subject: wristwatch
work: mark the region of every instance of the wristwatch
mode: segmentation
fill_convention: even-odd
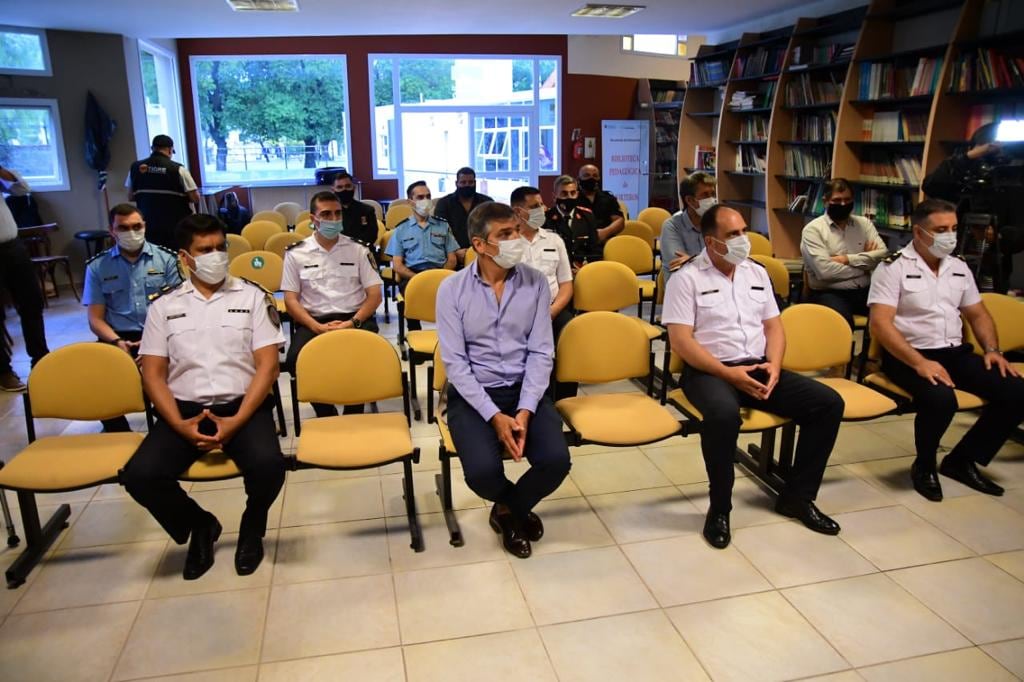
[[[363,325],[363,321],[355,317],[352,317],[351,320],[353,328],[357,329],[361,329]]]
[[[1002,353],[1001,349],[997,346],[995,347],[986,347],[985,349],[985,353],[995,353],[1002,354]]]

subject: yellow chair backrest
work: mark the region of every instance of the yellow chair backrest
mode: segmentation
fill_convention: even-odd
[[[681,357],[675,351],[671,351],[670,356],[669,369],[669,373],[673,375],[680,373],[684,369],[685,364]]]
[[[664,304],[665,289],[666,285],[665,280],[665,273],[664,269],[659,269],[656,286],[657,290],[657,297],[656,304]]]
[[[298,220],[294,232],[303,238],[305,238],[312,235],[313,231],[311,220],[308,218]]]
[[[303,209],[301,205],[295,202],[281,202],[275,206],[273,210],[285,217],[286,225],[294,225]]]
[[[242,228],[241,235],[247,239],[253,249],[261,250],[265,248],[266,241],[271,236],[285,231],[284,227],[275,222],[267,220],[254,220]]]
[[[377,237],[375,241],[376,245],[380,245],[381,241],[384,236],[388,231],[385,224],[380,220],[378,220],[377,223],[378,228]]]
[[[640,296],[637,284],[636,274],[627,266],[613,261],[598,261],[584,265],[578,272],[573,287],[573,304],[576,310],[584,312],[599,311],[618,311],[637,304]]]
[[[1003,351],[1017,350],[1024,348],[1024,303],[1020,299],[1002,294],[992,293],[985,293],[981,295],[984,304],[994,321],[1000,345]],[[977,343],[972,341],[977,348],[981,346]],[[970,325],[965,325],[968,329]]]
[[[629,268],[636,274],[645,274],[652,271],[654,263],[653,249],[643,239],[630,235],[620,234],[608,240],[604,246],[603,253],[605,261],[621,263]]]
[[[434,322],[436,318],[435,310],[437,291],[442,281],[448,277],[454,275],[454,271],[443,269],[434,269],[422,271],[409,280],[404,293],[405,305],[404,314],[405,318],[429,322]]]
[[[641,239],[653,249],[655,241],[655,235],[653,229],[646,223],[636,220],[627,220],[623,231],[619,233],[619,236],[633,236]]]
[[[381,263],[389,263],[392,259],[392,257],[386,253],[387,247],[394,233],[394,230],[387,230],[379,237],[378,241],[380,249],[380,257],[379,259]]]
[[[275,253],[283,259],[286,248],[295,242],[303,241],[304,237],[294,232],[285,232],[272,235],[267,241],[265,245],[265,250]]]
[[[786,308],[781,315],[781,321],[785,334],[786,348],[783,360],[783,368],[799,372],[817,371],[844,365],[850,362],[853,338],[851,329],[841,315],[831,308],[816,304],[799,304]]]
[[[773,250],[770,241],[764,236],[751,230],[746,233],[751,243],[751,255],[760,255],[773,256]]]
[[[412,206],[409,204],[398,204],[392,203],[389,207],[385,217],[385,224],[388,229],[393,229],[406,220],[412,213]]]
[[[477,253],[474,248],[471,247],[466,250],[463,266],[468,267],[471,263],[477,259]]]
[[[246,238],[237,234],[229,233],[226,235],[227,243],[227,252],[229,256],[229,260],[232,260],[239,255],[253,250],[251,245]]]
[[[232,276],[244,278],[257,283],[270,292],[274,292],[280,289],[283,270],[283,259],[275,253],[265,250],[256,250],[244,254],[232,260],[229,265],[229,272]]]
[[[432,389],[438,392],[442,391],[447,380],[446,369],[441,356],[440,343],[435,347],[433,365],[434,372],[433,377]]]
[[[665,221],[671,218],[671,213],[666,209],[659,207],[649,207],[642,210],[637,216],[637,220],[646,224],[651,228],[655,237],[660,237],[662,227]]]
[[[296,226],[300,223],[305,220],[309,220],[311,215],[309,209],[304,209],[297,214],[295,220],[295,224]]]
[[[563,328],[557,343],[555,360],[557,380],[562,382],[605,383],[646,376],[650,370],[650,342],[646,333],[634,319],[617,312],[598,311],[581,314],[575,317]]]
[[[628,221],[630,217],[629,214],[628,207],[622,200],[618,200],[618,204],[623,216]]]
[[[254,222],[263,220],[273,222],[279,226],[283,230],[287,229],[288,223],[286,216],[274,210],[265,210],[254,213],[250,222]]]
[[[365,330],[346,329],[332,331],[316,336],[302,348],[296,361],[297,398],[301,401],[348,405],[380,401],[403,396],[403,371],[398,353],[388,340],[374,333]]]
[[[374,208],[378,221],[382,221],[384,217],[383,207],[377,201],[370,199],[361,199],[362,203],[364,203]]]
[[[759,254],[753,254],[751,258],[765,266],[771,281],[775,293],[785,299],[789,297],[790,283],[790,277],[789,272],[782,261],[771,256]]]
[[[141,377],[133,359],[125,352],[112,345],[93,342],[82,342],[61,347],[44,356],[31,371],[27,382],[33,417],[89,421],[107,419],[129,413],[145,411]]]

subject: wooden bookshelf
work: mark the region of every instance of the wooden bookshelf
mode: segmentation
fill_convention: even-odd
[[[678,182],[677,163],[678,137],[684,97],[686,92],[686,82],[649,79],[643,79],[638,82],[635,118],[648,121],[650,125],[649,176],[649,205],[661,207],[673,212],[678,209]]]
[[[691,66],[691,76],[683,103],[678,138],[677,167],[683,169],[686,176],[704,168],[694,168],[697,148],[715,149],[719,120],[723,104],[722,93],[727,82],[739,40],[717,45],[704,44],[699,48]],[[713,62],[721,64],[723,78],[711,81],[697,79],[698,71]]]

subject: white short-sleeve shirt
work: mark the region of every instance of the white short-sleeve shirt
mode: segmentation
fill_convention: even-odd
[[[541,229],[536,232],[532,241],[523,236],[527,246],[523,256],[522,263],[541,271],[546,277],[551,293],[551,300],[552,304],[557,295],[560,284],[572,281],[572,272],[565,244],[561,237],[550,231]]]
[[[341,234],[337,242],[328,251],[320,244],[314,234],[289,248],[285,253],[281,290],[298,293],[301,306],[313,316],[355,313],[366,300],[366,289],[382,285],[382,281],[372,261],[368,248]]]

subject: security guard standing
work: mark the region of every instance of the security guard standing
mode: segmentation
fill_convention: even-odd
[[[579,205],[579,192],[575,179],[567,175],[562,175],[555,180],[553,190],[554,206],[545,213],[546,220],[543,227],[560,235],[564,242],[574,267],[578,268],[587,262],[603,259],[603,249],[598,235],[596,221],[590,208]]]
[[[591,209],[596,221],[599,241],[603,245],[607,240],[621,232],[625,226],[625,219],[617,199],[613,194],[601,188],[601,177],[599,168],[591,163],[580,167],[578,175],[578,187],[580,191],[579,206]]]
[[[883,347],[882,368],[893,381],[912,395],[916,409],[915,430],[916,459],[910,470],[916,492],[934,502],[943,497],[936,471],[937,448],[958,407],[954,387],[976,394],[987,401],[979,419],[941,462],[938,472],[985,494],[1002,495],[1004,489],[982,474],[975,465],[988,465],[1024,416],[1024,381],[1001,353],[994,323],[983,303],[967,263],[951,255],[957,244],[957,216],[954,204],[935,198],[922,201],[912,213],[913,242],[881,263],[874,272],[869,295],[871,334]],[[973,353],[971,345],[963,342],[961,313],[983,348],[984,356]]]
[[[288,247],[285,256],[281,287],[288,312],[298,325],[288,351],[286,365],[294,372],[296,360],[303,346],[319,334],[340,329],[364,329],[375,333],[379,331],[374,314],[382,299],[382,280],[377,270],[372,256],[366,247],[342,234],[342,206],[334,193],[320,192],[312,197],[310,205],[311,221],[315,228],[313,235]],[[317,417],[336,416],[338,410],[332,405],[312,403]],[[344,414],[363,413],[363,405],[349,405],[344,408]]]
[[[343,232],[345,236],[371,249],[376,242],[378,234],[378,225],[376,212],[373,207],[355,199],[355,185],[353,177],[346,171],[341,171],[334,175],[333,184],[334,193],[341,204]]]
[[[185,580],[197,579],[214,564],[214,545],[222,530],[219,521],[186,494],[176,480],[202,453],[221,448],[242,471],[248,501],[242,515],[235,558],[235,571],[241,576],[254,572],[261,563],[268,512],[284,483],[285,463],[276,434],[269,394],[278,374],[278,348],[285,342],[273,300],[260,286],[229,276],[225,229],[219,218],[197,214],[182,221],[177,228],[182,257],[191,274],[189,279],[151,302],[140,349],[144,387],[160,417],[122,472],[122,481],[131,497],[148,509],[176,543],[182,544],[191,538],[183,573]]]
[[[151,155],[132,164],[126,185],[129,189],[129,199],[136,202],[147,224],[149,241],[167,248],[176,249],[174,229],[178,222],[192,213],[192,204],[199,204],[200,200],[195,181],[185,167],[171,159],[174,152],[174,142],[168,135],[158,135],[153,138]]]
[[[146,241],[146,226],[137,208],[126,202],[111,208],[109,215],[109,232],[116,243],[114,247],[97,255],[88,261],[82,303],[87,306],[89,327],[99,341],[115,345],[136,358],[144,326],[150,297],[156,296],[163,288],[177,286],[181,281],[176,252]],[[104,431],[130,431],[124,416],[103,421]]]
[[[835,536],[840,526],[818,509],[814,502],[844,414],[844,400],[832,389],[812,379],[780,369],[786,341],[769,277],[764,267],[749,258],[750,244],[744,219],[736,210],[715,204],[700,219],[706,249],[682,265],[668,283],[663,318],[668,327],[671,349],[687,363],[682,376],[683,390],[702,415],[701,447],[709,478],[710,502],[703,534],[710,545],[723,550],[731,540],[729,517],[735,472],[733,466],[741,420],[740,407],[752,407],[793,419],[800,431],[793,464],[775,507],[777,513],[796,518],[813,531]]]
[[[397,226],[387,246],[386,253],[392,257],[393,270],[399,277],[399,286],[403,295],[408,281],[416,274],[425,270],[442,268],[452,270],[456,268],[456,255],[459,245],[446,222],[433,216],[433,204],[430,190],[424,181],[416,181],[407,188],[407,196],[413,203],[413,215]],[[417,330],[421,328],[420,320],[408,320],[408,330]]]

